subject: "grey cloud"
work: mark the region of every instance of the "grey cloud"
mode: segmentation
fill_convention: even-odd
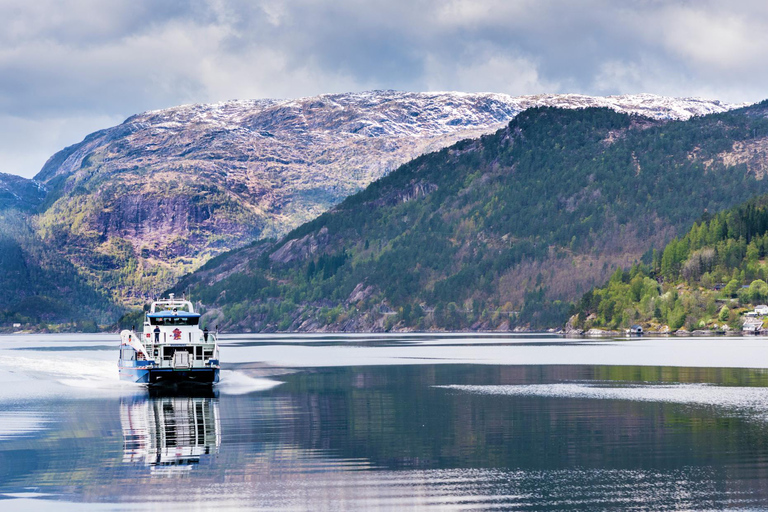
[[[145,32],[150,32],[159,25],[172,21],[197,19],[204,22],[213,21],[204,2],[188,2],[137,0],[133,1],[117,0],[106,2],[102,0],[86,0],[64,1],[56,0],[14,1],[0,2],[0,25],[4,29],[0,33],[0,41],[5,45],[17,45],[44,40],[54,41],[59,44],[68,46],[74,49],[108,43]]]
[[[60,127],[60,133],[39,138],[40,151],[27,158],[0,136],[0,171],[34,174],[37,168],[8,169],[12,162],[45,162],[52,141],[78,142],[86,134],[78,131],[105,119],[120,119],[137,112],[184,103],[260,97],[290,97],[368,89],[497,91],[516,95],[543,92],[602,94],[649,92],[678,96],[703,95],[730,101],[762,100],[768,78],[768,6],[756,1],[635,1],[585,0],[580,2],[545,0],[391,0],[383,3],[354,0],[191,0],[187,1],[101,0],[0,1],[0,117],[4,118],[0,131],[12,129],[14,119]],[[30,130],[30,148],[34,147],[34,130]]]

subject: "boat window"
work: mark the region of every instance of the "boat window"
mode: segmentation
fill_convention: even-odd
[[[158,318],[154,317],[150,317],[150,321],[151,325],[166,326],[185,326],[198,325],[199,317],[164,317]]]
[[[191,312],[189,306],[185,304],[181,305],[163,305],[157,304],[153,312],[161,312],[165,311],[176,312]]]
[[[135,360],[135,358],[136,352],[131,348],[123,348],[121,352],[121,359],[124,360]]]

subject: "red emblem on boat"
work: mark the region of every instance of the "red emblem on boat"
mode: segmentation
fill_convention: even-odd
[[[180,340],[181,338],[181,334],[182,334],[179,328],[175,328],[172,333],[173,335],[173,339],[176,340]]]

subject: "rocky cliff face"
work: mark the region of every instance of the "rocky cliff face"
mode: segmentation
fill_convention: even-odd
[[[52,156],[35,179],[50,191],[39,219],[40,234],[51,243],[64,247],[70,260],[94,281],[111,288],[125,303],[136,303],[172,284],[179,275],[195,269],[215,255],[258,238],[278,236],[325,211],[339,201],[418,155],[445,147],[457,141],[495,131],[522,110],[535,106],[583,107],[606,106],[622,112],[637,113],[659,119],[681,119],[731,109],[731,105],[695,99],[675,99],[646,95],[599,98],[575,95],[547,95],[516,97],[496,94],[373,92],[329,95],[293,100],[233,101],[208,105],[189,105],[135,115],[118,126],[97,132]]]

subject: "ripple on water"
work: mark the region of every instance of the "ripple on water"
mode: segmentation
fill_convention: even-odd
[[[576,398],[606,400],[619,400],[673,403],[689,405],[713,406],[736,412],[744,413],[753,419],[768,420],[768,388],[753,387],[720,386],[708,384],[634,384],[623,386],[617,386],[613,383],[558,383],[554,384],[508,385],[446,385],[434,387],[478,394],[516,396],[531,396],[557,398]]]
[[[749,494],[719,486],[713,470],[694,468],[665,471],[643,470],[586,470],[580,469],[540,471],[477,469],[456,469],[397,471],[360,471],[339,467],[333,470],[301,472],[300,478],[283,472],[255,473],[245,481],[220,482],[186,487],[175,484],[173,495],[160,489],[151,489],[132,500],[142,502],[164,501],[163,509],[184,511],[187,507],[200,508],[263,510],[572,510],[663,510],[718,509],[727,504],[747,507],[754,502]]]

